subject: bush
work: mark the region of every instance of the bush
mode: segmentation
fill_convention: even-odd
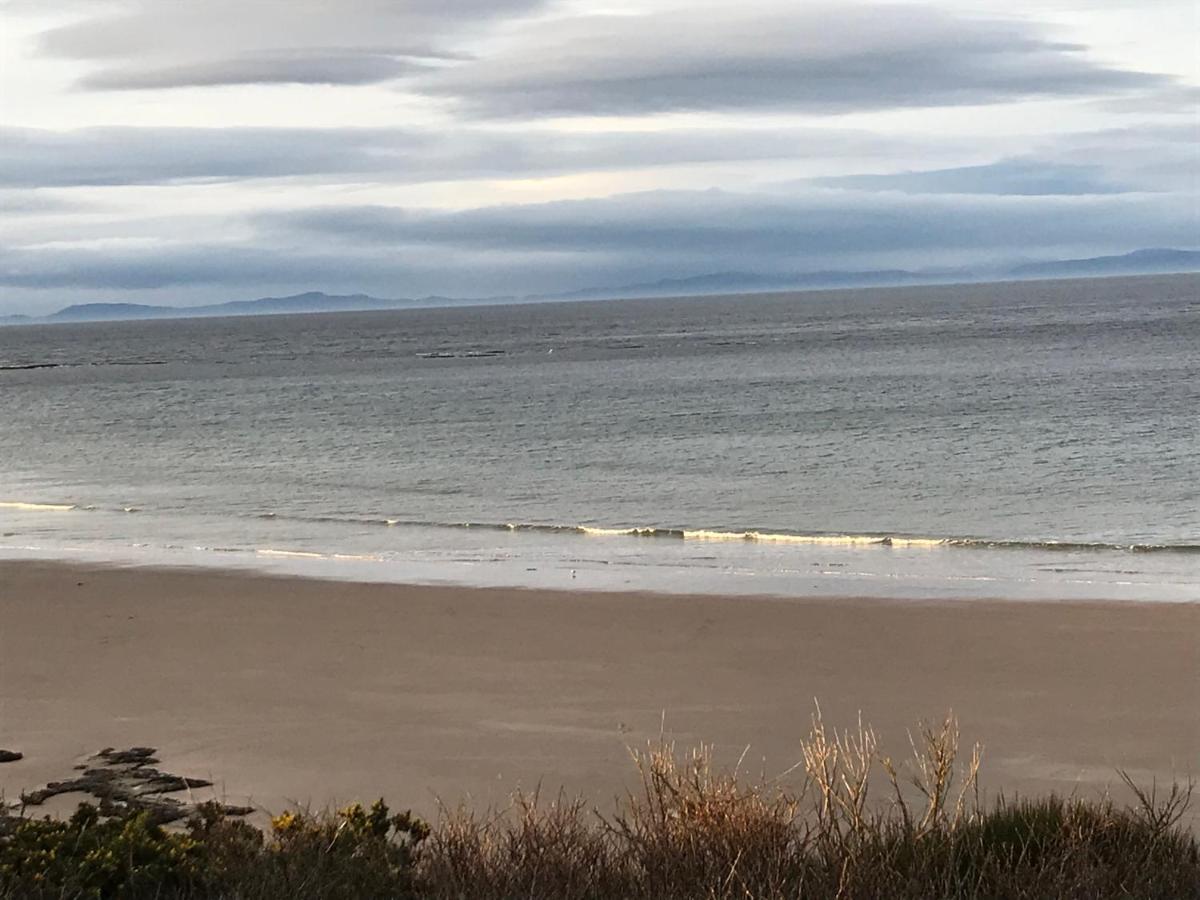
[[[797,790],[770,781],[748,782],[715,768],[708,748],[681,755],[665,742],[635,755],[642,786],[604,817],[577,799],[517,795],[510,809],[482,814],[466,809],[446,811],[435,829],[406,813],[394,816],[382,802],[323,814],[288,812],[275,818],[266,834],[228,815],[216,804],[201,806],[182,831],[168,832],[141,813],[121,812],[109,819],[85,805],[67,822],[1,819],[0,897],[36,900],[262,900],[266,898],[440,900],[825,900],[960,898],[964,900],[1129,900],[1200,900],[1200,843],[1181,823],[1192,791],[1174,785],[1165,795],[1136,788],[1134,806],[1120,809],[1109,799],[1001,799],[985,809],[978,798],[979,749],[960,767],[954,721],[919,731],[912,758],[899,765],[880,753],[870,728],[840,734],[826,730],[818,715],[803,749]]]
[[[407,813],[392,816],[381,799],[368,810],[359,805],[350,806],[331,816],[315,816],[306,813],[288,812],[272,820],[272,834],[253,866],[245,870],[239,884],[253,889],[249,896],[312,897],[327,900],[351,900],[376,896],[397,898],[414,896],[414,850],[429,834],[429,826]]]
[[[205,870],[203,847],[187,835],[167,833],[143,812],[102,822],[96,807],[83,804],[66,823],[48,819],[19,821],[7,836],[0,840],[0,888],[10,895],[33,898],[63,897],[102,900],[179,892],[199,883]]]
[[[0,897],[36,900],[141,900],[147,898],[256,898],[297,897],[348,900],[369,897],[413,898],[414,848],[427,836],[428,826],[407,814],[392,815],[380,800],[368,810],[355,804],[331,816],[289,812],[274,819],[270,836],[239,820],[228,818],[218,804],[202,805],[182,832],[170,832],[151,822],[147,812],[126,813],[104,820],[94,806],[83,804],[69,821],[19,820],[0,841]]]

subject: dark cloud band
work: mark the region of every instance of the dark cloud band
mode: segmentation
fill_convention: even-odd
[[[265,227],[356,244],[406,245],[423,244],[481,251],[552,252],[683,255],[700,260],[715,254],[731,260],[752,258],[773,268],[795,255],[852,256],[900,252],[928,253],[983,250],[1001,252],[1108,241],[1117,236],[1153,245],[1183,241],[1200,217],[1193,196],[1033,197],[948,196],[898,197],[867,193],[809,191],[795,196],[701,191],[659,191],[592,200],[486,208],[452,213],[416,211],[386,207],[329,208],[263,216]]]
[[[489,56],[419,80],[422,90],[453,99],[472,116],[501,117],[652,114],[681,111],[788,111],[824,114],[908,107],[985,104],[1034,97],[1097,95],[1158,87],[1170,82],[1164,77],[1106,66],[1090,60],[1081,46],[1050,40],[1028,24],[957,17],[927,6],[797,6],[787,12],[756,16],[753,9],[698,15],[599,16],[554,23],[530,32],[508,52]]]
[[[1200,225],[1195,195],[1153,194],[1076,197],[900,197],[834,191],[785,196],[694,191],[633,194],[600,200],[494,207],[451,213],[381,207],[326,208],[257,215],[247,224],[253,233],[243,240],[218,244],[147,244],[98,248],[63,245],[11,249],[0,256],[0,283],[15,287],[149,290],[188,285],[296,285],[328,289],[365,288],[390,294],[475,290],[484,294],[532,292],[719,271],[791,272],[843,268],[879,268],[900,259],[947,265],[962,259],[1070,256],[1085,248],[1118,253],[1140,246],[1190,246]]]

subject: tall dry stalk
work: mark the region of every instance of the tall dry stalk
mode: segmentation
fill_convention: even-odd
[[[956,763],[959,752],[959,730],[956,718],[950,712],[939,727],[935,727],[923,722],[918,724],[917,737],[908,732],[911,755],[909,762],[910,774],[905,779],[892,758],[880,755],[879,761],[889,780],[894,798],[894,807],[900,814],[904,827],[920,838],[935,828],[955,829],[977,817],[980,811],[979,778],[983,749],[977,742],[973,747],[970,759],[960,773],[956,773]],[[902,787],[903,782],[912,785],[924,800],[920,815],[915,815]],[[951,814],[947,812],[947,802],[958,778],[958,788]],[[972,797],[971,810],[967,809],[967,798]]]
[[[826,729],[818,703],[812,717],[810,735],[800,742],[804,765],[810,784],[815,786],[818,796],[816,816],[818,830],[837,836],[840,840],[863,833],[868,826],[867,807],[871,775],[877,756],[878,743],[874,731],[864,725],[860,713],[856,731],[830,732]]]

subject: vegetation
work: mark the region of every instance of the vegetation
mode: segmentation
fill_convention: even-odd
[[[1157,898],[1183,900],[1200,897],[1200,843],[1183,824],[1191,788],[1143,791],[1127,780],[1137,802],[1121,808],[1110,800],[1048,797],[981,804],[978,795],[979,750],[959,766],[957,730],[952,720],[916,735],[912,758],[898,763],[881,753],[869,728],[838,734],[827,731],[817,716],[790,790],[780,779],[748,782],[737,773],[717,770],[707,747],[682,755],[665,743],[634,755],[642,785],[603,815],[576,799],[518,795],[509,810],[485,815],[468,809],[445,810],[433,829],[408,814],[393,815],[382,802],[329,814],[285,813],[265,833],[207,804],[180,830],[166,830],[140,812],[105,816],[85,805],[68,821],[9,819],[0,834],[0,898],[73,898],[228,898],[428,898],[432,900],[535,898],[574,900],[717,898],[1014,898]]]

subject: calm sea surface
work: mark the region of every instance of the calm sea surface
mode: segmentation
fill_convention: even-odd
[[[277,568],[348,578],[752,593],[1200,599],[1200,276],[1165,277],[318,315],[0,328],[0,555]]]

